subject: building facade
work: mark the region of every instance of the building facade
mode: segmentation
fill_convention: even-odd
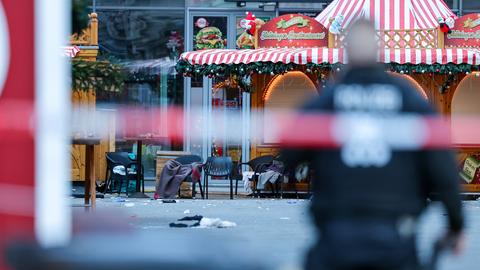
[[[97,95],[98,106],[110,106],[120,104],[143,107],[163,107],[173,105],[182,107],[188,116],[193,110],[206,116],[225,111],[234,111],[248,119],[251,103],[249,93],[225,89],[218,91],[212,91],[218,79],[205,77],[195,78],[185,78],[176,72],[174,66],[181,52],[207,48],[222,48],[237,49],[246,45],[241,43],[241,36],[244,31],[239,25],[246,11],[251,11],[259,18],[266,20],[288,13],[301,13],[314,18],[331,0],[304,1],[298,4],[291,1],[281,1],[273,5],[260,2],[220,0],[97,0],[93,1],[92,10],[98,13],[99,23],[99,39],[100,53],[107,57],[123,62],[139,75],[127,83],[125,91],[112,93],[100,91]],[[153,178],[155,174],[155,153],[159,150],[192,152],[205,158],[213,154],[222,155],[229,155],[237,159],[249,160],[250,154],[250,147],[248,126],[237,127],[242,135],[235,138],[219,137],[211,129],[228,123],[212,123],[206,127],[199,127],[199,129],[187,129],[184,143],[177,143],[166,140],[162,142],[144,146],[143,156],[147,178]],[[472,0],[447,0],[446,3],[459,15],[476,12],[480,12],[480,2]],[[127,143],[117,142],[116,148],[131,151],[137,146]],[[202,35],[217,35],[214,41],[202,42]],[[201,140],[193,139],[193,133],[207,134]]]

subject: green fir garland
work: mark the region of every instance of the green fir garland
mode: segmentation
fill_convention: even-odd
[[[73,60],[71,61],[72,75],[72,81],[71,85],[73,90],[90,91],[88,90],[121,91],[126,79],[126,75],[121,65],[111,63],[107,61],[95,61]]]
[[[341,63],[335,64],[323,63],[319,64],[309,63],[305,65],[298,65],[293,63],[283,64],[285,63],[262,62],[256,62],[248,64],[238,64],[228,65],[224,64],[216,65],[192,65],[184,60],[180,60],[176,66],[177,72],[187,77],[194,75],[199,75],[211,77],[220,76],[237,75],[241,76],[254,74],[253,73],[274,75],[279,74],[283,74],[289,71],[294,70],[304,69],[308,72],[312,72],[317,73],[321,70],[326,70],[339,71],[345,66]],[[385,69],[390,71],[404,74],[427,73],[447,74],[448,75],[463,73],[468,73],[479,70],[478,66],[466,64],[458,64],[449,63],[444,65],[440,64],[435,64],[431,65],[423,64],[416,65],[412,64],[400,64],[392,63],[390,64],[385,64]]]

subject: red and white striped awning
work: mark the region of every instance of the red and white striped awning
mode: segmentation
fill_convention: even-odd
[[[65,46],[63,47],[64,51],[64,55],[68,57],[74,58],[80,51],[80,48],[77,46]]]
[[[180,60],[184,60],[192,65],[217,65],[224,64],[228,65],[243,64],[248,64],[256,62],[291,63],[302,65],[309,63],[319,64],[324,63],[334,64],[339,63],[343,64],[347,63],[347,56],[343,49],[339,48],[260,48],[262,49],[240,50],[216,49],[186,52],[180,56]],[[446,49],[386,49],[380,52],[378,57],[379,63],[418,64],[449,64],[447,63],[478,65],[480,64],[480,51],[471,49],[450,48]]]
[[[330,18],[334,18],[338,15],[343,15],[344,19],[342,27],[346,28],[355,20],[361,18],[369,19],[373,21],[377,30],[395,30],[424,29],[435,28],[439,26],[438,17],[446,18],[452,16],[457,17],[442,0],[334,0],[331,4],[324,9],[315,19],[328,29],[330,25]]]

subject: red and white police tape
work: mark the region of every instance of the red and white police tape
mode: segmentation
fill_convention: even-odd
[[[394,149],[403,150],[459,146],[480,146],[480,117],[474,116],[441,117],[437,116],[425,116],[413,114],[395,114],[390,116],[358,113],[344,114],[311,113],[305,114],[289,111],[251,111],[248,117],[241,113],[214,108],[209,114],[203,108],[192,108],[188,114],[180,107],[158,108],[120,107],[107,110],[99,110],[89,107],[80,107],[71,112],[65,112],[71,114],[71,124],[72,138],[108,138],[114,131],[118,139],[135,138],[161,142],[166,141],[183,141],[186,135],[192,140],[202,140],[205,136],[218,139],[227,138],[231,141],[241,141],[242,137],[247,137],[253,141],[267,141],[287,147],[336,148],[349,141],[362,138],[383,141]],[[0,106],[0,139],[13,141],[24,136],[33,136],[35,128],[35,116],[31,104],[2,102]],[[55,129],[55,123],[51,122],[49,128]],[[26,118],[30,121],[18,121]]]

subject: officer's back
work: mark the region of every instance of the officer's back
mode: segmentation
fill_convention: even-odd
[[[419,116],[434,115],[433,110],[408,82],[387,74],[382,67],[375,64],[377,52],[376,44],[372,42],[374,34],[368,22],[358,22],[350,31],[348,39],[349,67],[333,86],[325,90],[318,99],[305,106],[304,111],[311,112],[333,113],[337,116],[345,116],[350,121],[359,120],[357,124],[351,126],[351,130],[340,125],[337,135],[342,139],[342,149],[323,150],[299,149],[285,152],[287,162],[306,160],[310,162],[314,170],[314,194],[311,208],[313,216],[321,236],[317,244],[310,252],[307,262],[307,269],[357,269],[361,267],[368,269],[415,269],[418,265],[415,247],[415,226],[417,218],[425,207],[428,195],[434,192],[438,193],[448,211],[451,234],[459,235],[463,225],[454,157],[446,150],[395,149],[389,144],[390,140],[381,136],[389,132],[378,132],[378,120],[394,121],[404,116],[415,114]],[[411,129],[410,136],[419,136],[414,129]]]

